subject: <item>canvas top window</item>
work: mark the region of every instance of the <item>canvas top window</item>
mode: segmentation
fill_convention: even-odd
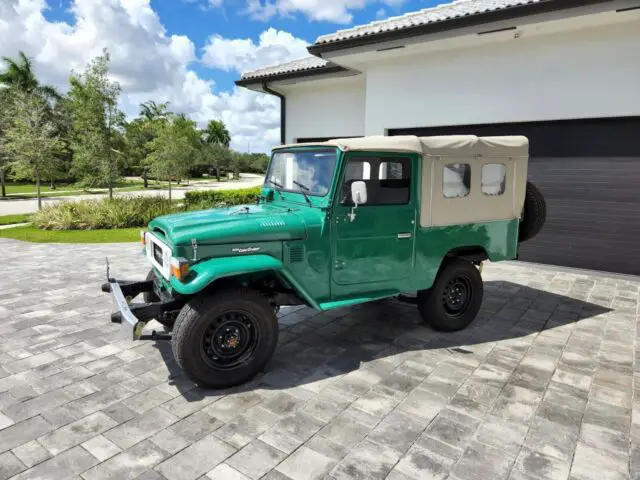
[[[316,149],[312,150],[276,151],[273,155],[265,181],[266,186],[280,188],[285,191],[300,192],[315,196],[326,196],[330,188],[337,160],[337,153],[335,149]]]
[[[444,198],[459,198],[469,196],[471,185],[471,165],[464,163],[452,163],[444,166],[443,171],[443,186],[442,184]]]
[[[496,196],[504,194],[506,189],[506,168],[504,164],[499,164],[485,164],[482,168],[482,190],[483,194],[491,196]]]

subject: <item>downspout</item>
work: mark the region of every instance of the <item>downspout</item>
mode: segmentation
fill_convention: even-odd
[[[262,88],[264,91],[277,97],[280,99],[280,112],[281,118],[280,123],[280,127],[281,145],[284,145],[286,142],[286,100],[285,96],[280,93],[269,88],[267,84],[266,80],[262,80]]]

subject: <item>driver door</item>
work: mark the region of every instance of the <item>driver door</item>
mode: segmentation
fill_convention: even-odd
[[[332,219],[332,298],[352,296],[358,293],[400,289],[411,280],[413,266],[416,219],[416,197],[413,187],[413,179],[417,173],[415,159],[410,155],[388,155],[353,152],[345,157],[346,164],[334,204]],[[366,203],[355,205],[351,193],[351,186],[354,181],[363,181],[366,187]]]

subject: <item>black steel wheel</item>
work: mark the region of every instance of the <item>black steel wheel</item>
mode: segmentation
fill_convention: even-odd
[[[171,341],[174,357],[187,376],[200,386],[211,388],[228,388],[248,381],[264,368],[274,353],[278,337],[278,323],[272,307],[267,298],[256,291],[241,288],[226,290],[211,294],[204,293],[189,301],[181,310],[176,320]]]
[[[205,330],[200,350],[203,357],[214,370],[229,370],[237,367],[245,362],[249,361],[259,343],[260,337],[260,327],[258,322],[246,313],[230,311],[212,320]]]
[[[431,289],[419,291],[417,301],[420,313],[424,321],[433,328],[440,331],[456,331],[466,328],[476,317],[481,307],[483,295],[483,281],[480,273],[474,264],[464,259],[454,259],[446,263],[441,269]]]

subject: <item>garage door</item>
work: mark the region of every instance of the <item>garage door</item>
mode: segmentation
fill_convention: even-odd
[[[420,136],[454,134],[497,135],[521,134],[530,139],[530,154],[529,179],[539,187],[545,196],[548,208],[547,222],[542,232],[534,239],[521,245],[520,259],[528,261],[630,274],[640,274],[640,139],[640,117],[627,118],[466,126],[390,130],[389,135],[415,134]]]

